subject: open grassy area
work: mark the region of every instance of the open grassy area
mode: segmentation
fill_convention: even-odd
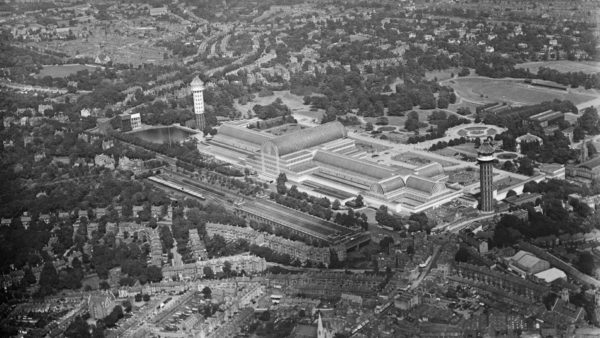
[[[425,78],[428,80],[432,80],[436,79],[439,81],[450,79],[452,74],[457,75],[459,71],[460,73],[460,68],[449,68],[451,69],[441,70],[427,71],[425,74]]]
[[[244,105],[239,104],[236,100],[234,107],[244,115],[256,105],[269,105],[278,98],[280,98],[284,104],[288,106],[294,115],[301,115],[312,120],[320,120],[325,110],[318,109],[320,110],[313,111],[310,106],[304,104],[302,96],[291,94],[289,90],[284,91],[274,91],[273,95],[262,97],[257,96],[254,100]]]
[[[451,80],[446,83],[454,88],[458,96],[465,100],[480,103],[507,102],[519,105],[529,105],[556,99],[565,100],[569,100],[577,105],[591,100],[596,97],[591,94],[583,94],[570,91],[563,91],[538,87],[530,86],[518,79],[495,79],[479,77],[473,77],[469,78],[460,78]]]
[[[72,64],[67,65],[44,65],[42,69],[37,76],[38,78],[42,78],[46,76],[49,76],[57,78],[58,77],[64,78],[68,76],[76,73],[83,70],[87,70],[91,72],[95,71],[95,70],[100,67],[88,65]]]
[[[542,67],[554,69],[560,72],[582,72],[590,74],[600,72],[600,62],[587,61],[583,61],[579,62],[566,60],[560,60],[556,61],[547,61],[529,62],[516,65],[517,68],[528,69],[532,73],[537,73],[539,68]]]

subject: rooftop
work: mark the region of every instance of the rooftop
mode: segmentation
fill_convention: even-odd
[[[559,111],[548,110],[541,113],[539,113],[529,117],[529,120],[539,122],[549,121],[563,116],[565,114]]]
[[[541,262],[545,262],[546,261],[540,259],[531,253],[526,251],[522,250],[518,252],[511,258],[513,262],[514,262],[519,266],[526,269],[530,269],[535,267],[535,265]]]
[[[193,87],[202,87],[204,86],[204,82],[197,76],[192,80],[191,85]]]
[[[339,122],[331,122],[313,128],[305,129],[292,133],[280,136],[273,139],[265,143],[271,143],[277,150],[278,155],[281,156],[298,151],[313,147],[337,139],[346,137],[346,131],[344,126]]]
[[[536,277],[544,280],[548,283],[550,283],[558,279],[566,279],[567,277],[565,273],[565,272],[556,268],[552,268],[535,274]]]
[[[495,148],[490,142],[486,141],[479,147],[478,152],[478,154],[481,155],[493,155],[495,151]]]
[[[600,167],[600,157],[596,157],[596,158],[591,159],[578,165],[579,167],[583,167],[588,169],[593,170]]]

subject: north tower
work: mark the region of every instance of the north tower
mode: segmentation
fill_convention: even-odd
[[[193,96],[194,111],[196,123],[196,128],[200,130],[200,131],[204,131],[206,124],[204,112],[204,97],[203,99],[204,84],[199,77],[195,77],[191,83],[191,89]]]

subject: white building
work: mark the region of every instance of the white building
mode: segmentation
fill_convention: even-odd
[[[196,128],[200,130],[204,130],[206,126],[205,118],[204,113],[204,101],[203,96],[204,84],[199,77],[195,77],[191,84],[191,88],[193,96],[194,108],[194,112],[196,120]]]

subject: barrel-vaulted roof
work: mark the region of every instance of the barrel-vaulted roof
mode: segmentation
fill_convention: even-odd
[[[391,192],[404,187],[405,185],[404,181],[401,176],[395,176],[387,180],[371,185],[370,190],[371,192],[379,194],[387,194]]]
[[[228,124],[224,124],[219,128],[217,136],[221,135],[221,137],[225,136],[225,137],[237,139],[260,146],[271,138],[271,135],[260,133],[252,130],[245,127],[236,126]]]
[[[421,177],[413,176],[409,176],[406,181],[406,186],[413,189],[427,193],[432,195],[441,192],[445,189],[445,184],[442,182],[437,182],[426,179]]]
[[[338,121],[324,124],[313,128],[305,129],[299,131],[274,138],[269,141],[277,151],[279,156],[281,156],[301,150],[309,148],[338,139],[346,137],[346,132],[345,127]]]
[[[441,164],[436,162],[432,162],[432,163],[426,165],[415,170],[417,175],[427,177],[432,177],[444,174],[444,170]]]
[[[313,158],[313,161],[338,168],[341,170],[352,172],[379,180],[390,177],[395,173],[390,167],[389,169],[377,164],[349,157],[331,152],[318,150]]]

